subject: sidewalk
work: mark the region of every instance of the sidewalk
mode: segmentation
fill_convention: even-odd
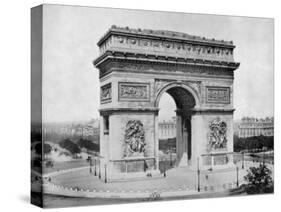
[[[200,192],[198,192],[198,176],[196,171],[189,170],[187,167],[175,168],[168,170],[166,174],[166,178],[163,177],[159,178],[153,178],[135,181],[115,182],[105,183],[92,173],[89,173],[89,167],[81,167],[57,172],[44,175],[52,178],[51,182],[46,182],[44,185],[44,193],[73,197],[104,198],[160,198],[177,197],[189,195],[206,194],[212,194],[214,195],[218,192],[226,192],[237,187],[237,175],[235,168],[215,171],[202,171],[200,174]],[[246,173],[246,169],[239,169],[239,185],[243,184],[243,177]]]

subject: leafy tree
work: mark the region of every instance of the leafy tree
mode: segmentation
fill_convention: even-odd
[[[34,150],[35,148],[35,153],[41,155],[42,155],[42,147],[41,143],[37,143],[36,145],[35,143]]]
[[[32,161],[32,164],[33,162],[32,167],[42,167],[42,163],[41,158],[36,158]]]
[[[35,142],[40,141],[42,140],[42,136],[41,132],[33,131],[31,133],[31,143]]]
[[[44,154],[49,154],[51,152],[52,148],[50,144],[45,143],[43,146],[43,150]],[[42,145],[40,141],[39,143],[37,143],[34,147],[36,153],[40,155],[42,154]]]
[[[52,168],[54,166],[53,161],[49,160],[47,162],[46,160],[45,166],[48,167]]]
[[[266,165],[260,164],[260,166],[258,167],[250,167],[249,171],[248,169],[248,174],[244,177],[248,182],[248,184],[246,188],[246,192],[250,194],[267,193],[272,193],[273,191],[273,181],[270,175],[271,173],[270,169],[267,168]]]
[[[49,154],[51,152],[52,148],[50,144],[45,143],[43,146],[44,155],[45,154]]]
[[[99,143],[100,139],[100,135],[98,133],[97,135],[93,135],[92,138],[93,143]]]
[[[257,136],[245,138],[239,138],[236,134],[234,137],[234,151],[238,152],[242,150],[257,151],[261,151],[265,148],[269,149],[273,149],[274,147],[274,137],[272,136]]]
[[[176,138],[170,138],[166,139],[159,139],[159,148],[160,150],[165,152],[170,150],[173,149],[173,150],[176,149]]]
[[[99,145],[95,143],[92,142],[92,141],[85,139],[80,138],[82,139],[79,139],[77,143],[80,148],[84,148],[91,151],[97,151],[95,152],[99,151]]]
[[[69,151],[73,154],[76,154],[81,152],[81,150],[78,145],[69,139],[65,139],[61,141],[60,140],[59,145],[60,147],[64,148]]]

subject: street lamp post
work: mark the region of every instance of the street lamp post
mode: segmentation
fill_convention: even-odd
[[[242,152],[242,169],[244,169],[244,152]]]
[[[97,176],[96,167],[96,158],[94,158],[94,176]]]
[[[197,159],[197,170],[198,184],[198,189],[197,187],[199,193],[200,191],[200,175],[199,162],[199,156]]]
[[[101,167],[100,158],[99,161],[99,179],[101,179]]]
[[[107,183],[107,165],[106,164],[104,165],[105,171],[105,183]]]
[[[89,161],[90,165],[90,169],[89,172],[92,173],[92,158],[90,156]]]
[[[164,179],[166,176],[166,159],[164,159]]]
[[[237,188],[239,185],[239,168],[240,167],[236,166],[236,176],[237,180],[236,178],[237,182],[236,181]]]
[[[172,158],[172,150],[170,148],[170,167],[174,166],[173,165]]]

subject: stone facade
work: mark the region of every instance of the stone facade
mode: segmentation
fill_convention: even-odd
[[[148,171],[157,173],[158,167],[158,104],[163,93],[167,92],[174,98],[177,108],[176,126],[177,148],[177,166],[189,166],[193,168],[204,165],[203,155],[226,154],[233,152],[233,88],[234,70],[238,68],[239,63],[234,62],[233,51],[235,47],[231,41],[220,41],[176,32],[134,29],[112,26],[98,43],[100,50],[100,55],[93,63],[99,70],[101,89],[101,106],[100,110],[101,120],[101,155],[103,159],[102,165],[106,165],[109,178],[120,177],[128,177],[129,167],[135,167],[132,175],[144,173]],[[123,154],[126,143],[124,138],[128,122],[140,122],[144,131],[145,150],[143,154],[128,156]],[[140,142],[140,135],[136,135],[132,142]],[[210,144],[216,144],[216,148],[210,148]]]
[[[273,117],[268,117],[264,119],[260,119],[247,117],[243,117],[238,125],[238,136],[241,138],[245,138],[250,137],[263,135],[264,136],[274,136],[274,121]]]
[[[176,136],[176,117],[174,117],[173,120],[165,121],[165,120],[161,122],[159,122],[158,129],[159,133],[158,138],[161,139],[175,138]]]

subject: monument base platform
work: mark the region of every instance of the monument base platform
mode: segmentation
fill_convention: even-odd
[[[107,182],[120,182],[124,181],[124,182],[128,181],[141,180],[156,178],[162,178],[163,176],[164,175],[160,173],[160,170],[149,170],[145,172],[136,172],[122,173],[118,173],[110,174],[107,178]]]

